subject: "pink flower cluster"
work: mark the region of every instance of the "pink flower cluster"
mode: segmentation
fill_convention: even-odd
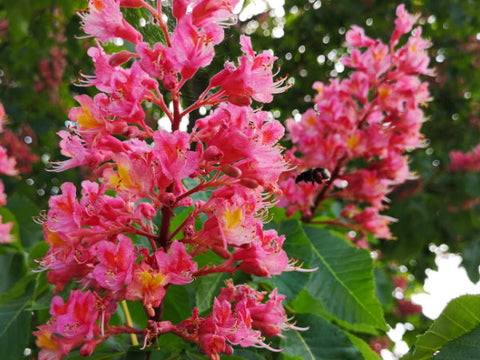
[[[366,230],[379,238],[391,238],[388,225],[393,219],[379,213],[388,201],[386,196],[397,185],[412,177],[405,152],[423,145],[420,130],[424,117],[421,107],[430,100],[426,82],[419,80],[419,75],[428,75],[432,73],[428,67],[429,58],[426,52],[429,43],[421,37],[421,28],[417,26],[405,42],[399,42],[401,36],[410,32],[417,18],[405,11],[404,5],[398,5],[396,13],[395,30],[388,44],[366,36],[362,28],[355,26],[345,34],[350,55],[343,57],[343,64],[353,69],[350,76],[344,80],[334,79],[328,84],[316,82],[313,88],[318,91],[314,99],[315,107],[303,113],[300,121],[288,120],[287,126],[294,148],[288,152],[288,158],[295,170],[287,174],[280,187],[284,195],[279,205],[287,208],[287,215],[300,211],[307,222],[313,220],[323,200],[330,198],[342,199],[346,205],[339,219],[326,221],[330,224],[347,227],[357,231],[356,239],[363,246]],[[323,181],[294,181],[302,171],[318,167],[327,169],[331,175],[330,179]]]
[[[7,153],[7,149],[0,145],[0,174],[2,174],[10,176],[14,176],[18,174],[18,171],[16,167],[16,161],[14,157],[10,157]],[[0,244],[5,244],[10,243],[15,240],[11,233],[14,224],[10,222],[2,224],[2,218],[0,215]],[[3,106],[0,102],[0,132],[4,132],[3,126],[7,119],[7,117]],[[0,179],[0,207],[6,205],[6,200],[7,196],[4,191],[5,191],[4,184]]]
[[[234,286],[230,280],[219,296],[215,298],[212,312],[206,318],[200,318],[197,309],[194,309],[193,316],[179,324],[175,331],[197,343],[203,344],[204,351],[213,359],[220,359],[218,353],[233,354],[233,349],[231,345],[239,345],[243,347],[253,346],[266,348],[272,351],[277,351],[265,343],[262,334],[268,337],[281,335],[281,331],[286,329],[307,330],[288,324],[285,311],[281,304],[285,296],[277,294],[276,288],[264,303],[266,293],[257,291],[247,285],[240,285]]]
[[[450,160],[449,171],[480,171],[480,143],[470,152],[464,153],[460,151],[450,151]]]
[[[83,75],[83,86],[96,86],[100,92],[95,96],[82,95],[75,97],[80,106],[70,110],[69,118],[75,125],[59,132],[61,152],[69,159],[52,164],[53,172],[86,165],[100,182],[83,181],[79,190],[71,183],[63,183],[61,194],[50,197],[48,211],[40,217],[49,251],[39,263],[42,269],[48,270],[47,280],[61,291],[70,281],[76,281],[85,291],[73,290],[66,303],[56,297],[52,303],[50,320],[35,333],[40,350],[40,359],[59,359],[80,345],[82,355],[90,355],[97,345],[112,335],[122,333],[143,334],[146,346],[163,333],[170,332],[195,342],[213,359],[218,359],[221,352],[232,353],[231,344],[243,346],[265,346],[264,336],[280,335],[282,329],[290,327],[281,304],[283,297],[273,290],[266,302],[262,302],[265,294],[243,285],[234,286],[230,281],[215,301],[212,314],[202,320],[195,309],[192,318],[176,325],[162,319],[162,304],[170,285],[186,285],[199,276],[222,272],[233,274],[236,270],[263,277],[298,269],[281,248],[285,239],[274,231],[263,229],[266,214],[279,190],[277,182],[287,165],[278,142],[285,132],[280,122],[269,120],[267,113],[249,108],[252,101],[269,102],[274,94],[282,91],[283,80],[273,81],[272,67],[276,58],[270,52],[254,53],[248,37],[242,35],[240,42],[243,53],[237,66],[232,62],[225,62],[225,69],[214,76],[195,102],[187,104],[181,96],[181,88],[198,70],[210,64],[215,55],[214,46],[222,41],[224,33],[223,25],[228,22],[237,1],[190,0],[174,0],[172,4],[176,25],[172,32],[167,31],[160,0],[156,8],[141,0],[90,0],[88,10],[81,14],[82,28],[88,35],[96,37],[96,46],[87,50],[95,65],[95,75]],[[144,7],[163,33],[165,41],[149,45],[138,31],[123,18],[122,7]],[[124,299],[142,303],[150,322],[146,329],[108,325],[110,316]],[[160,109],[171,122],[172,133],[147,125],[145,109],[147,103]],[[107,54],[101,43],[117,37],[132,43],[137,51]],[[215,106],[215,110],[197,120],[189,133],[180,130],[180,123],[193,111],[203,106]],[[220,262],[199,268],[196,256],[212,251],[222,257]],[[175,221],[179,208],[183,208],[184,214],[181,221]],[[164,102],[165,93],[171,101],[171,108]],[[202,191],[204,200],[193,200]]]

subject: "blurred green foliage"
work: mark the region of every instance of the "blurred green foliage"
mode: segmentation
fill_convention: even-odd
[[[410,153],[412,169],[418,173],[418,178],[399,187],[391,196],[391,205],[387,214],[400,220],[391,227],[397,241],[381,241],[374,245],[378,258],[375,262],[376,296],[380,301],[388,323],[405,320],[396,313],[392,293],[391,278],[405,269],[415,277],[406,291],[407,296],[416,291],[424,280],[426,267],[434,267],[434,255],[429,249],[430,244],[448,244],[450,251],[462,254],[464,264],[472,281],[479,281],[480,247],[480,205],[475,202],[480,196],[480,177],[478,173],[448,172],[449,152],[453,150],[470,151],[480,140],[480,11],[476,0],[417,0],[404,2],[409,12],[420,12],[424,35],[433,42],[429,52],[437,74],[428,80],[433,99],[425,110],[429,119],[423,126],[427,147]],[[61,159],[56,132],[65,126],[69,109],[75,105],[74,96],[92,90],[73,85],[80,73],[92,74],[92,63],[85,53],[92,40],[75,38],[82,36],[76,11],[85,7],[86,1],[34,0],[0,0],[0,101],[4,106],[9,118],[8,128],[23,137],[22,124],[28,124],[37,138],[31,143],[32,150],[43,159],[34,166],[32,173],[13,179],[5,179],[10,216],[21,225],[17,231],[22,244],[0,248],[0,269],[9,276],[0,286],[1,290],[0,317],[10,324],[0,335],[9,339],[44,322],[48,315],[48,303],[51,297],[44,274],[31,275],[29,270],[36,265],[28,256],[39,258],[46,252],[40,227],[30,220],[47,206],[48,196],[58,193],[60,184],[66,181],[80,182],[83,175],[80,171],[71,170],[60,174],[43,171],[49,160]],[[345,50],[342,46],[346,32],[353,23],[365,27],[368,36],[387,40],[392,30],[397,3],[377,0],[316,0],[285,0],[284,15],[271,10],[240,22],[228,29],[226,41],[218,47],[217,53],[224,55],[185,88],[185,97],[192,99],[202,91],[206,80],[223,66],[223,61],[236,58],[239,53],[238,33],[249,33],[256,50],[273,49],[281,68],[278,76],[288,75],[294,86],[263,107],[282,121],[312,106],[313,82],[348,76],[348,70],[338,65]],[[339,314],[327,315],[324,295],[313,291],[314,296],[301,290],[309,278],[297,279],[295,273],[292,278],[275,277],[263,286],[278,286],[288,295],[296,312],[316,315],[312,326],[320,328],[326,338],[339,336],[346,352],[354,359],[358,358],[358,348],[365,359],[371,356],[360,344],[371,339],[371,332],[350,326],[347,330],[359,331],[361,339],[346,331],[338,335],[336,326],[330,333],[328,328],[344,321]],[[296,242],[288,250],[309,263],[310,245],[298,223],[284,222],[279,225],[273,224],[280,232],[291,233]],[[208,305],[203,298],[191,296],[200,284],[194,283],[191,288],[176,289],[172,295],[194,300],[206,311]],[[405,337],[411,346],[415,334],[424,331],[428,323],[418,316],[408,316],[417,329]],[[288,337],[285,342],[287,359],[310,349],[296,349],[298,343]],[[178,322],[184,315],[172,299],[167,305],[171,308],[172,319]],[[34,347],[33,338],[27,334],[16,346],[16,354],[25,347]],[[221,278],[202,279],[213,289],[204,294],[210,299]],[[316,347],[316,339],[302,333],[306,345]],[[54,84],[47,84],[45,67],[55,79]],[[256,354],[246,354],[244,358],[255,358]],[[188,348],[182,350],[185,355],[192,349]],[[283,219],[276,216],[276,223]],[[335,204],[329,204],[333,212]]]

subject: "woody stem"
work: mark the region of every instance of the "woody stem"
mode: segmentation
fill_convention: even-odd
[[[317,195],[311,208],[311,213],[309,216],[305,216],[301,219],[307,223],[311,222],[311,221],[318,209],[318,208],[327,195],[329,191],[333,185],[334,180],[340,175],[340,171],[344,164],[347,159],[347,155],[345,155],[339,159],[335,168],[331,174],[331,178],[328,181],[323,187],[319,194]]]

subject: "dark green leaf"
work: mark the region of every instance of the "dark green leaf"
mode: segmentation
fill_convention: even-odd
[[[362,359],[362,355],[349,339],[347,335],[338,328],[320,317],[309,315],[300,315],[296,317],[298,326],[309,326],[308,331],[301,331],[293,330],[285,333],[286,337],[283,345],[285,354],[292,356],[299,357],[304,360],[330,360],[335,359],[350,360],[355,360]]]
[[[10,252],[6,253],[0,254],[0,272],[4,275],[0,284],[0,294],[5,294],[26,274],[25,259],[23,254],[19,253],[13,253]]]
[[[312,243],[316,260],[313,265],[318,266],[318,270],[312,274],[312,278],[307,288],[314,298],[321,300],[326,311],[340,320],[357,326],[356,331],[374,332],[374,328],[386,330],[386,326],[380,302],[375,296],[375,287],[372,260],[368,251],[354,247],[342,238],[333,235],[329,232],[316,227],[304,226],[305,233]]]
[[[439,353],[435,355],[432,359],[439,360],[457,360],[476,359],[480,359],[480,326],[477,326],[475,329],[469,332],[464,335],[449,342],[442,347]]]
[[[21,224],[20,229],[20,235],[23,247],[30,248],[38,242],[43,240],[42,227],[34,222],[33,218],[40,215],[40,211],[36,205],[26,197],[15,195],[8,198],[7,208],[14,214],[19,224]]]
[[[30,337],[31,327],[30,329],[31,312],[26,310],[31,301],[30,297],[26,296],[21,298],[11,300],[0,304],[0,324],[2,324],[0,331],[0,353],[3,360],[16,360],[21,359]]]
[[[168,289],[165,297],[164,304],[164,316],[165,320],[169,320],[173,323],[178,323],[190,317],[191,315],[192,306],[190,302],[190,296],[185,286],[171,285]]]
[[[464,249],[462,253],[462,257],[463,259],[462,263],[466,270],[468,275],[472,282],[477,283],[480,279],[479,264],[480,266],[480,240],[476,240],[468,243]]]
[[[207,276],[197,278],[192,284],[193,289],[195,290],[195,294],[196,306],[201,313],[209,309],[213,306],[213,301],[214,297],[219,295],[219,289],[223,283],[222,279],[224,278],[223,274],[219,273],[211,274]]]

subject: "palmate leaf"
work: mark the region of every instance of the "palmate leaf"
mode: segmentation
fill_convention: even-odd
[[[439,349],[441,354],[444,347],[445,346],[448,351],[450,344],[449,342],[462,336],[468,333],[480,325],[480,295],[465,295],[451,301],[437,319],[433,323],[427,332],[419,336],[415,344],[413,353],[405,355],[401,360],[423,360],[430,359]]]
[[[477,326],[475,329],[456,339],[448,343],[442,347],[441,351],[432,358],[432,360],[457,360],[476,359],[480,359],[480,326]]]
[[[357,248],[348,243],[342,238],[338,237],[323,229],[310,226],[304,226],[305,233],[312,243],[315,260],[311,266],[317,266],[318,270],[313,273],[310,283],[307,285],[307,289],[314,298],[321,300],[326,311],[343,322],[353,324],[352,330],[370,333],[375,333],[376,329],[386,330],[386,326],[381,305],[375,294],[375,285],[372,260],[367,250]]]
[[[27,311],[27,308],[31,302],[31,298],[28,296],[7,301],[0,304],[0,324],[2,324],[0,332],[0,350],[1,358],[7,360],[14,360],[21,359],[24,350],[29,341],[30,331],[31,311]]]
[[[363,358],[358,348],[352,342],[344,332],[324,319],[314,315],[299,315],[295,318],[299,327],[308,324],[310,328],[306,331],[301,331],[293,330],[285,333],[286,337],[282,345],[285,354],[305,360],[330,360],[334,359],[351,360],[358,360]]]

